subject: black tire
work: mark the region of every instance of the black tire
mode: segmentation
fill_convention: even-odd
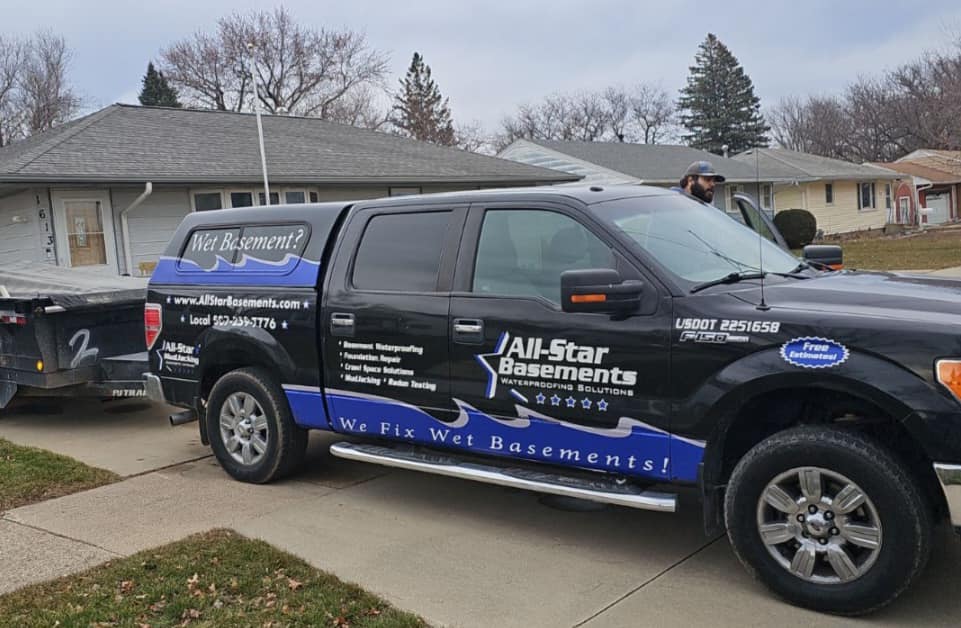
[[[214,385],[209,396],[206,415],[207,431],[212,449],[221,466],[235,479],[251,483],[267,483],[287,475],[301,464],[305,454],[309,431],[296,425],[292,417],[287,400],[281,389],[266,370],[258,367],[233,370],[221,377]],[[266,442],[265,451],[256,454],[257,460],[249,464],[235,458],[229,450],[221,429],[221,416],[227,404],[230,415],[228,400],[235,395],[242,399],[245,394],[251,396],[260,407],[266,420],[266,439],[261,438],[259,442]]]
[[[914,583],[922,571],[930,554],[932,530],[932,514],[917,483],[901,462],[885,449],[862,435],[826,426],[803,426],[777,433],[754,447],[736,465],[728,485],[725,500],[725,521],[729,538],[739,559],[752,574],[777,594],[793,604],[828,613],[851,616],[869,613],[889,604]],[[808,535],[769,546],[762,541],[760,527],[765,512],[778,515],[781,510],[760,501],[769,484],[782,476],[790,480],[795,469],[816,468],[830,473],[818,473],[819,485],[827,483],[832,474],[839,474],[854,483],[869,500],[864,505],[850,512],[850,518],[875,514],[880,543],[876,550],[864,549],[853,544],[847,545],[863,562],[857,567],[864,572],[854,578],[831,583],[811,581],[815,578],[831,578],[841,573],[828,560],[827,548],[814,546],[833,542],[848,543],[845,536],[831,537],[838,531],[823,532],[823,517],[831,516],[827,524],[834,527],[836,514],[827,509],[811,513],[802,488],[795,499],[807,504],[794,514],[783,514],[785,522],[796,521],[785,534]],[[777,551],[788,561],[792,550],[801,553],[802,543],[810,543],[811,552],[818,552],[813,573],[806,579],[794,573],[773,555]],[[845,525],[858,524],[844,515]],[[873,561],[862,558],[873,553]]]

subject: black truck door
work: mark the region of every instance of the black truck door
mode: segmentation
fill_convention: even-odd
[[[410,207],[402,210],[373,208],[358,209],[350,218],[338,249],[334,254],[321,317],[325,381],[331,424],[339,431],[412,441],[423,440],[423,434],[437,421],[450,416],[448,312],[450,283],[458,239],[466,214],[466,208]]]
[[[468,422],[476,451],[658,479],[670,478],[669,395],[671,298],[640,272],[592,220],[571,206],[472,205],[461,248],[451,305],[452,396],[462,415],[461,422]],[[560,303],[560,276],[565,270],[615,268],[623,279],[642,280],[645,286],[639,311],[625,318],[596,313],[563,313]]]

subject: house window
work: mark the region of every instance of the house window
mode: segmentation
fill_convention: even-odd
[[[771,184],[763,184],[761,190],[762,204],[762,208],[767,209],[771,209],[773,206],[773,192]]]
[[[317,203],[319,198],[319,197],[318,193],[314,191],[310,191],[309,193],[309,197],[310,203]]]
[[[892,188],[890,183],[885,183],[885,208],[889,210],[892,208]]]
[[[859,184],[858,205],[858,210],[867,210],[876,208],[875,188],[875,182],[864,182]]]
[[[306,196],[304,191],[285,191],[285,203],[290,204],[302,204],[306,202]]]
[[[278,192],[270,192],[270,205],[276,205],[280,204],[280,197]],[[266,197],[264,192],[259,192],[258,197],[259,205],[266,205]]]
[[[734,208],[736,205],[734,198],[735,194],[744,192],[744,186],[739,184],[727,184],[726,186],[728,191],[727,198],[728,199],[727,206],[729,208]]]
[[[422,193],[422,189],[419,187],[389,187],[389,197],[397,196],[416,195]]]
[[[248,207],[253,206],[253,193],[248,191],[230,192],[230,206],[234,208],[239,207]]]
[[[832,205],[834,202],[834,196],[833,183],[826,183],[825,186],[825,205]]]
[[[194,211],[202,211],[223,209],[223,200],[221,192],[216,192],[198,192],[193,194]]]

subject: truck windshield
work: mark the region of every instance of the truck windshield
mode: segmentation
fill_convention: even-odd
[[[598,217],[626,234],[669,271],[683,279],[692,282],[712,281],[736,273],[760,272],[763,258],[763,272],[788,273],[798,268],[798,260],[770,241],[720,211],[679,194],[653,196],[628,198],[594,204],[592,209]]]

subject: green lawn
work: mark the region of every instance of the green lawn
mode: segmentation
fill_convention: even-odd
[[[0,512],[30,503],[56,497],[117,481],[118,476],[112,472],[87,466],[73,459],[36,448],[19,446],[0,438]]]
[[[386,602],[356,586],[345,583],[261,541],[249,540],[229,530],[215,530],[96,567],[86,572],[22,589],[0,598],[0,625],[21,627],[44,626],[247,626],[418,627],[427,625],[420,617],[391,608]]]

